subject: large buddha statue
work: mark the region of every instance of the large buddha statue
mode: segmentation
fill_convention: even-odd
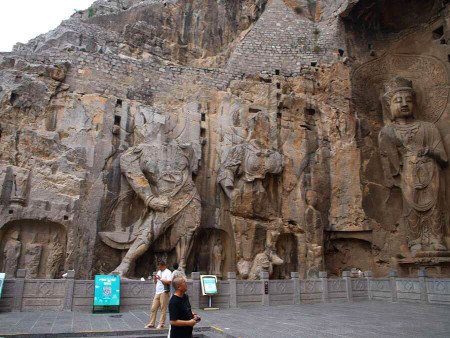
[[[443,251],[447,250],[443,240],[446,222],[444,184],[441,184],[441,171],[447,164],[448,160],[439,131],[433,123],[426,122],[415,119],[415,94],[411,81],[397,77],[388,82],[385,87],[385,93],[382,99],[385,110],[387,124],[382,129],[379,135],[379,145],[385,178],[389,187],[397,186],[401,189],[403,198],[403,209],[402,218],[406,231],[408,246],[412,254],[416,255],[424,251]]]

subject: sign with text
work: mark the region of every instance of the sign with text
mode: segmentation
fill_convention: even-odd
[[[120,276],[100,275],[96,275],[95,278],[94,304],[94,306],[120,306]]]
[[[217,283],[217,276],[211,275],[201,275],[200,277],[202,290],[202,294],[205,296],[218,294]]]
[[[0,299],[2,295],[2,293],[3,286],[5,279],[5,273],[0,273]]]

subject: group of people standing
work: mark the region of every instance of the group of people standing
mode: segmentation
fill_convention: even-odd
[[[186,293],[187,290],[186,275],[176,262],[173,266],[173,272],[167,268],[166,262],[160,261],[158,264],[158,271],[153,276],[153,280],[156,285],[155,290],[155,294],[152,305],[149,323],[144,327],[149,328],[155,328],[157,314],[158,310],[161,310],[160,320],[157,328],[162,330],[165,326],[167,309],[169,306],[170,327],[169,338],[185,338],[192,337],[193,327],[202,319],[192,311],[188,296]]]

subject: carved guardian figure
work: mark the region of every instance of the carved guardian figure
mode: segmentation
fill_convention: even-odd
[[[122,156],[120,162],[121,171],[134,191],[147,207],[141,216],[130,228],[132,232],[125,232],[101,233],[102,239],[105,243],[115,248],[128,249],[120,264],[114,271],[122,276],[127,276],[131,273],[137,259],[147,251],[152,243],[170,229],[170,241],[171,247],[175,247],[180,268],[185,269],[187,256],[191,248],[193,234],[200,224],[200,198],[192,178],[193,171],[196,166],[197,160],[190,144],[181,144],[175,140],[164,140],[160,139],[161,127],[158,123],[146,123],[141,128],[141,134],[145,136],[144,142],[128,149]]]
[[[230,211],[236,239],[236,257],[238,273],[244,278],[254,279],[258,275],[256,266],[262,265],[258,261],[269,261],[271,266],[283,264],[283,260],[277,255],[275,246],[282,227],[282,220],[279,218],[265,187],[264,182],[269,175],[279,175],[283,169],[283,157],[281,153],[270,146],[271,142],[269,137],[271,129],[268,116],[263,113],[257,113],[249,122],[249,134],[246,140],[239,144],[232,147],[220,165],[217,177],[217,182],[222,188],[230,203]],[[258,222],[266,231],[266,236],[264,252],[261,252],[250,260],[249,256],[253,256],[254,231],[256,224],[255,218],[258,218]]]

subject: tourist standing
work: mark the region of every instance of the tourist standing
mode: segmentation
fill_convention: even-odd
[[[149,328],[155,328],[156,317],[159,308],[161,311],[160,319],[158,329],[164,328],[166,318],[166,314],[169,300],[169,295],[171,280],[172,273],[167,267],[165,261],[160,261],[158,264],[158,269],[157,273],[153,276],[154,282],[156,285],[155,290],[155,294],[152,305],[151,309],[150,322],[144,327]]]
[[[185,278],[186,280],[186,276],[184,272],[178,263],[174,263],[173,268],[173,270],[171,278],[172,282],[175,278],[180,277]],[[173,287],[173,283],[172,283],[170,288],[171,288],[170,292],[172,296],[175,292],[175,288]]]
[[[182,277],[176,277],[172,282],[172,284],[175,289],[175,293],[171,298],[169,304],[170,327],[169,338],[192,338],[193,327],[202,319],[197,314],[193,313],[190,304],[188,295],[186,294],[187,288],[186,279]]]

